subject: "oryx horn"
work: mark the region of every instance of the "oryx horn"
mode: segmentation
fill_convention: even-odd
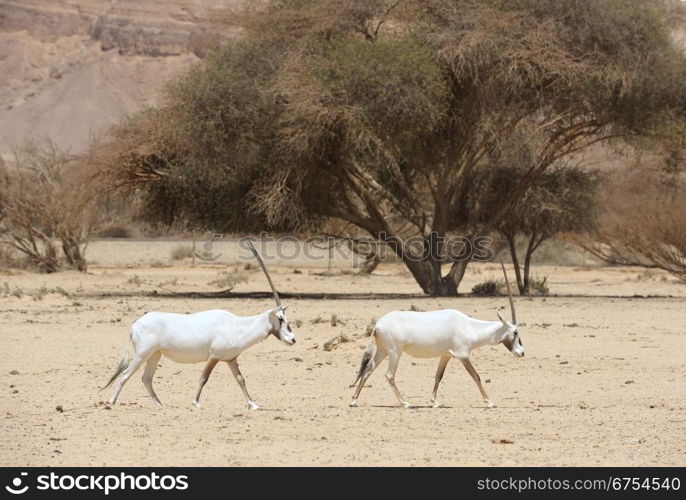
[[[247,244],[255,257],[257,259],[263,270],[269,283],[273,293],[275,301],[277,307],[281,305],[281,301],[278,293],[273,283],[264,263],[260,256],[254,247],[251,241],[248,240]]]
[[[503,271],[506,284],[508,292],[508,296],[511,310],[512,323],[517,324],[515,309],[510,286],[508,278],[503,261],[500,259],[501,266]]]

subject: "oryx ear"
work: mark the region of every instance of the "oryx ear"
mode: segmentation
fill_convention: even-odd
[[[506,324],[506,322],[504,318],[502,316],[498,310],[496,310],[496,313],[498,317],[503,324]]]
[[[283,311],[284,311],[288,308],[289,304],[285,304],[287,305],[283,305],[278,308]]]

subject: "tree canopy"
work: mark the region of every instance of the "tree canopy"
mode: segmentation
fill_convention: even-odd
[[[446,275],[440,258],[440,238],[462,227],[465,202],[474,168],[515,161],[525,148],[530,161],[520,180],[470,232],[474,234],[492,231],[511,206],[521,201],[533,181],[552,165],[600,141],[669,135],[681,124],[686,112],[686,58],[671,38],[666,3],[635,0],[465,0],[458,2],[443,0],[281,0],[248,12],[234,12],[226,19],[243,27],[242,35],[169,85],[165,103],[128,119],[112,131],[108,142],[92,153],[109,185],[140,190],[146,203],[145,215],[151,220],[224,230],[294,229],[315,228],[333,217],[373,236],[397,242],[412,236],[424,238],[426,258],[404,260],[423,291],[436,295],[455,294],[466,262],[454,262]],[[402,258],[406,249],[396,244],[394,248]]]

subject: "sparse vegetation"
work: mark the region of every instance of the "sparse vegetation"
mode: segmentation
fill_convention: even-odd
[[[180,244],[171,249],[170,256],[172,260],[181,260],[192,257],[194,251],[192,245]]]
[[[127,282],[127,283],[134,284],[138,287],[144,282],[138,275],[134,275],[134,276],[128,279]]]
[[[172,286],[176,286],[178,283],[178,277],[174,277],[170,279],[165,281],[160,282],[156,285],[159,287]]]
[[[542,277],[538,276],[533,276],[530,281],[530,289],[534,291],[539,295],[548,295],[550,291],[547,285],[547,276]]]
[[[340,324],[345,325],[346,323],[339,318],[336,314],[332,314],[330,320],[330,325],[333,327],[338,326],[338,324]]]
[[[48,288],[44,285],[31,295],[34,301],[38,301],[43,300],[44,296],[48,293]]]
[[[23,295],[23,290],[20,288],[15,286],[14,288],[10,287],[10,285],[6,282],[4,282],[2,288],[2,295],[3,297],[12,296],[17,298],[21,298]]]
[[[237,267],[233,267],[231,271],[224,271],[220,272],[217,279],[212,281],[207,284],[213,285],[219,288],[230,291],[238,284],[247,281],[247,276],[244,272],[239,271]]]
[[[489,279],[485,281],[477,284],[473,286],[472,291],[473,294],[479,296],[493,296],[502,295],[501,290],[506,286],[504,280]]]
[[[131,238],[131,232],[129,228],[123,226],[115,225],[111,225],[97,232],[97,236],[103,238]]]
[[[323,348],[324,351],[331,351],[337,348],[340,344],[345,343],[352,342],[351,338],[344,334],[336,336],[328,341],[324,343]]]

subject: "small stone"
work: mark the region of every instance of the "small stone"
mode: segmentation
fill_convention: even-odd
[[[634,384],[634,380],[628,380],[624,382],[626,383],[624,384]]]
[[[64,410],[62,406],[61,405],[57,405],[56,408],[55,408],[57,412],[62,413],[64,412]]]
[[[16,370],[13,370],[8,373],[11,375],[17,375],[20,373]]]

